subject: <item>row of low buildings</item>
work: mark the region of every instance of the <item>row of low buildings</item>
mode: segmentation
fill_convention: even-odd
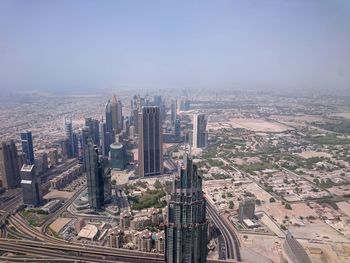
[[[53,189],[58,189],[58,190],[63,188],[69,184],[74,180],[81,176],[83,172],[82,166],[81,164],[77,164],[68,170],[59,175],[54,178],[50,180],[50,188]]]

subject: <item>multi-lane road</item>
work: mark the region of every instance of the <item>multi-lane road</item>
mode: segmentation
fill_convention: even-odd
[[[239,262],[241,260],[239,248],[239,241],[237,236],[233,229],[229,226],[227,224],[220,215],[216,208],[214,204],[213,205],[209,199],[207,202],[207,210],[209,215],[213,221],[213,222],[220,231],[224,239],[226,247],[226,258],[231,259],[235,259]]]

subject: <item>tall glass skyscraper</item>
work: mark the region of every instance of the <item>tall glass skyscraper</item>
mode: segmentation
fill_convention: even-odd
[[[69,157],[73,157],[75,153],[75,148],[73,134],[72,120],[69,116],[69,118],[65,118],[64,122],[65,128],[65,135],[67,140],[68,138],[68,147],[67,152]]]
[[[181,263],[185,262],[192,263],[205,263],[207,255],[207,237],[208,223],[206,219],[206,201],[203,196],[202,185],[202,179],[197,173],[197,166],[193,164],[192,159],[185,155],[182,166],[179,167],[179,176],[176,177],[173,183],[173,191],[170,199],[168,203],[168,217],[166,227],[166,263]]]
[[[84,162],[86,166],[88,197],[89,203],[91,208],[95,210],[99,210],[103,208],[104,204],[104,172],[103,165],[99,159],[98,146],[94,145],[91,138],[87,138],[87,143],[84,148]]]
[[[17,148],[14,141],[12,140],[8,142],[4,142],[0,143],[0,182],[2,186],[2,187],[7,188],[9,189],[18,187],[20,184],[21,179],[20,178],[20,172]]]
[[[142,177],[156,175],[160,175],[163,171],[163,164],[162,125],[160,112],[160,108],[156,106],[143,106],[139,115],[139,137],[138,154],[139,176]]]
[[[207,140],[208,136],[206,128],[207,128],[207,121],[204,114],[194,114],[193,119],[193,148],[202,148],[206,147],[207,144]]]
[[[32,133],[29,131],[25,132],[22,132],[20,136],[21,136],[22,151],[25,155],[26,164],[29,165],[35,164],[34,163],[34,154],[32,138]]]

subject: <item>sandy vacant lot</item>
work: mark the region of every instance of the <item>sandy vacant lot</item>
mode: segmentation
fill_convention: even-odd
[[[337,203],[337,204],[339,208],[342,212],[350,217],[350,203],[344,201],[342,202]]]
[[[320,157],[331,158],[332,156],[331,154],[324,152],[308,151],[304,151],[298,154],[298,155],[306,159],[314,157]]]
[[[350,119],[350,112],[343,112],[339,113],[336,113],[331,116],[342,117],[348,119]]]
[[[261,119],[241,118],[234,118],[229,120],[231,121],[227,122],[231,124],[233,128],[242,128],[253,131],[260,132],[283,132],[291,129],[291,128],[285,125],[274,122],[269,122]]]

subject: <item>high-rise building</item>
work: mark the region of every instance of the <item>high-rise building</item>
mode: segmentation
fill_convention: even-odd
[[[160,111],[159,107],[153,106],[146,106],[142,108],[139,114],[139,137],[138,154],[139,176],[142,177],[156,175],[160,175],[163,171],[163,156],[162,133],[162,125]]]
[[[75,148],[73,134],[72,119],[70,118],[65,118],[65,123],[64,121],[65,129],[65,135],[67,140],[68,138],[68,144],[67,153],[68,157],[73,157],[75,153]]]
[[[34,152],[33,148],[32,133],[29,131],[25,131],[27,132],[22,132],[20,135],[21,137],[22,151],[25,155],[26,164],[31,165],[29,164],[34,164]]]
[[[112,127],[112,128],[116,135],[117,134],[122,131],[123,125],[122,108],[122,104],[120,100],[117,100],[116,96],[114,95],[111,102],[110,109],[111,109]]]
[[[246,219],[254,219],[255,207],[256,202],[254,198],[247,198],[243,200],[239,203],[238,215],[239,213],[239,222],[243,222],[245,218]]]
[[[125,146],[123,144],[116,142],[110,145],[110,162],[111,168],[119,170],[124,170],[126,167],[128,163],[128,157]]]
[[[156,106],[160,107],[162,104],[162,97],[159,95],[155,95],[154,98],[154,106]]]
[[[207,125],[207,121],[204,114],[194,114],[193,119],[193,137],[192,141],[193,145],[193,148],[202,148],[206,147],[207,143],[207,129],[206,131]]]
[[[173,191],[168,202],[167,222],[165,230],[166,236],[166,242],[165,257],[167,263],[172,263],[191,262],[202,263],[206,262],[207,252],[207,241],[208,223],[206,219],[206,201],[203,195],[202,186],[202,179],[197,172],[197,166],[192,161],[191,157],[185,156],[183,163],[179,168],[179,176],[176,176],[173,183]]]
[[[177,118],[177,102],[176,100],[172,100],[171,105],[171,121],[172,125],[174,125]]]
[[[181,137],[181,124],[179,119],[176,119],[174,127],[175,140],[178,141],[176,142],[180,141]]]
[[[111,103],[109,99],[105,106],[105,116],[106,126],[106,130],[107,132],[111,132],[113,130],[112,119],[112,114]]]
[[[108,141],[106,127],[106,123],[102,120],[99,124],[99,133],[100,137],[99,139],[100,141],[99,146],[100,144],[101,154],[104,156],[108,156],[109,148],[108,144],[107,144],[109,140]]]
[[[94,146],[91,138],[88,138],[87,143],[84,148],[84,160],[86,168],[87,181],[88,197],[90,207],[95,210],[101,210],[104,205],[104,173],[103,175],[104,170],[101,163],[99,159],[98,147],[95,144]]]
[[[20,175],[19,160],[17,150],[17,148],[14,141],[12,140],[8,142],[2,142],[0,145],[0,178],[2,187],[9,189],[18,187],[20,184]]]
[[[85,126],[89,127],[90,137],[91,138],[92,138],[94,144],[96,145],[100,145],[100,140],[99,125],[99,121],[95,119],[88,117],[90,118],[85,118]]]
[[[35,207],[39,206],[42,202],[42,198],[41,181],[39,176],[37,176],[34,167],[34,165],[28,165],[24,164],[21,170],[21,186],[23,190],[22,192],[23,196],[23,203],[28,206],[31,207]]]

